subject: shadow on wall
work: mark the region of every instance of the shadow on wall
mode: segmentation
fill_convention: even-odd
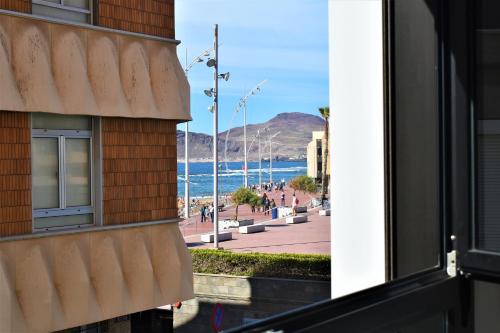
[[[195,299],[184,302],[180,310],[174,310],[174,331],[179,333],[196,332],[213,332],[212,319],[215,304],[220,303],[224,309],[223,329],[233,328],[256,319],[262,319],[272,315],[293,309],[319,301],[330,298],[330,281],[301,280],[270,278],[260,278],[204,274],[194,274]]]

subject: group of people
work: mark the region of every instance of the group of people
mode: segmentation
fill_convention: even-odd
[[[272,192],[273,190],[278,191],[283,191],[285,187],[286,183],[284,179],[280,179],[282,180],[279,182],[272,182],[264,183],[259,185],[257,184],[249,185],[249,187],[252,191],[267,192]]]
[[[261,205],[263,209],[264,215],[269,215],[271,210],[277,207],[276,203],[274,199],[269,199],[269,198],[266,193],[264,193],[261,199]],[[252,206],[252,212],[255,212],[255,206]]]
[[[212,224],[214,220],[214,206],[211,202],[209,206],[203,205],[202,206],[200,209],[201,223],[208,222],[209,217]]]

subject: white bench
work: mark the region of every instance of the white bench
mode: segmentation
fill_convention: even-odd
[[[305,215],[298,215],[296,216],[291,216],[286,218],[286,223],[289,224],[294,224],[307,222],[307,216]]]
[[[265,230],[265,225],[263,224],[253,224],[255,225],[251,225],[239,227],[239,233],[242,234],[247,234],[251,233],[264,232]]]
[[[324,210],[320,210],[319,213],[320,216],[330,216],[331,212],[330,209],[326,209]]]
[[[297,206],[296,209],[296,213],[306,213],[307,211],[307,206]]]
[[[218,235],[218,242],[230,240],[232,239],[232,232],[225,231],[223,232],[219,232]],[[214,233],[210,233],[206,234],[202,234],[201,237],[201,241],[205,243],[213,243],[214,241]]]

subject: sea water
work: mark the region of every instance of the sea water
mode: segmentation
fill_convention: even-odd
[[[196,197],[213,196],[213,162],[197,162],[189,164],[190,197]],[[244,177],[243,162],[219,162],[219,194],[226,194],[234,191],[240,187],[244,186]],[[273,182],[278,182],[283,179],[287,181],[297,176],[307,174],[307,161],[272,161],[272,176]],[[248,181],[250,185],[259,183],[259,162],[248,162],[248,173],[249,179]],[[184,168],[184,163],[178,163],[178,196],[184,196],[184,187],[185,183]],[[263,162],[261,172],[262,182],[269,182],[270,178],[269,165],[269,161]]]

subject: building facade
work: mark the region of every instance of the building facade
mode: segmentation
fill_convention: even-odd
[[[322,171],[323,153],[325,150],[326,141],[324,131],[312,131],[312,141],[308,143],[307,150],[307,176],[320,180],[322,176]],[[330,163],[328,158],[327,163],[327,170],[326,168],[327,175],[330,175]]]
[[[193,297],[191,259],[178,228],[177,202],[176,124],[190,119],[188,83],[176,55],[173,0],[83,0],[61,1],[31,0],[0,0],[0,296],[0,332],[44,332],[62,330],[127,316]]]

